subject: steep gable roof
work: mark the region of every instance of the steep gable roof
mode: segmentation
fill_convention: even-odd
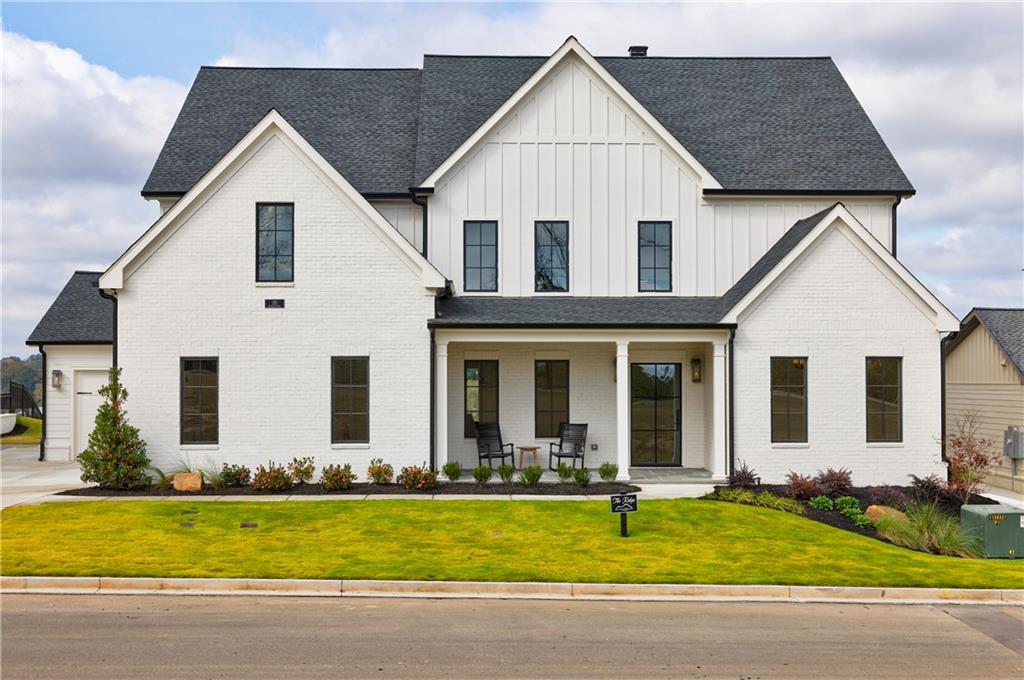
[[[984,326],[998,346],[1021,375],[1024,376],[1024,308],[987,308],[979,307],[971,310],[963,319],[960,330],[954,335],[944,351],[948,354],[979,325]]]
[[[113,304],[111,300],[101,297],[97,285],[101,272],[76,271],[68,281],[27,339],[26,344],[96,344],[113,343]]]

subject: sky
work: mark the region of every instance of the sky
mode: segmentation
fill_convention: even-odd
[[[549,55],[572,33],[595,55],[623,55],[630,44],[649,44],[651,56],[832,56],[918,192],[899,207],[899,258],[960,317],[974,306],[1024,306],[1021,271],[1024,264],[1024,51],[1022,3],[659,3],[320,4],[236,3],[208,4],[30,4],[2,3],[2,71],[0,138],[2,197],[2,354],[27,355],[26,337],[75,269],[103,270],[158,217],[158,208],[139,193],[200,65],[419,67],[424,53]]]

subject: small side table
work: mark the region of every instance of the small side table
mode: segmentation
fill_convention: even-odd
[[[518,446],[517,448],[519,452],[519,468],[523,470],[524,454],[529,454],[532,456],[534,465],[538,464],[538,456],[539,446]]]

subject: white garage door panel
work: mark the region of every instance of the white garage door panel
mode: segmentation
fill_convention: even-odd
[[[87,447],[89,435],[94,427],[96,412],[104,398],[97,391],[107,383],[107,370],[93,370],[91,371],[76,371],[75,377],[76,383],[76,393],[75,397],[76,407],[76,439],[74,452],[76,456]]]

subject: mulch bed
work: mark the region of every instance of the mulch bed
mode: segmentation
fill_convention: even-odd
[[[344,495],[445,495],[449,494],[486,496],[493,495],[533,495],[560,496],[607,495],[639,491],[641,487],[617,482],[595,482],[584,487],[571,483],[542,483],[530,488],[517,483],[512,485],[491,483],[483,486],[472,483],[449,483],[445,482],[432,489],[424,490],[410,490],[396,484],[380,485],[365,483],[354,483],[350,489],[337,491],[326,491],[318,484],[301,484],[284,491],[260,491],[247,487],[234,487],[217,490],[205,486],[201,492],[178,492],[171,489],[163,490],[155,485],[140,490],[116,490],[93,487],[63,491],[58,495],[107,497],[160,496],[211,496],[234,495],[270,496],[315,495],[335,496]]]

